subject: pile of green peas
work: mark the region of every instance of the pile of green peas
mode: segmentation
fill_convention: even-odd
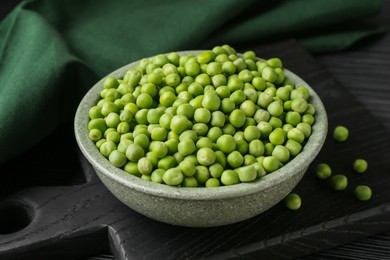
[[[300,153],[311,134],[315,118],[315,108],[310,102],[310,95],[306,86],[296,86],[284,75],[282,59],[276,58],[261,60],[257,59],[254,51],[249,50],[241,54],[237,53],[231,46],[225,44],[197,54],[180,55],[176,52],[161,54],[139,60],[135,68],[127,71],[122,79],[108,75],[104,80],[100,98],[89,111],[89,136],[101,153],[115,166],[121,168],[128,173],[146,180],[173,186],[188,187],[215,187],[253,181],[280,168]]]

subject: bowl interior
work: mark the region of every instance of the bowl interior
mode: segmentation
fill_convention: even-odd
[[[296,86],[304,86],[310,91],[310,102],[316,109],[315,122],[312,127],[312,133],[302,150],[298,155],[285,165],[279,169],[249,183],[242,183],[230,186],[222,186],[210,189],[180,187],[179,188],[144,180],[138,177],[129,174],[111,164],[99,151],[96,147],[93,141],[89,139],[88,123],[89,119],[88,112],[91,107],[96,104],[100,97],[100,93],[103,88],[104,77],[92,87],[86,94],[81,101],[76,112],[75,119],[75,132],[76,140],[83,154],[95,169],[99,171],[108,177],[132,189],[145,193],[168,198],[182,199],[201,200],[218,199],[229,198],[251,194],[266,190],[290,178],[299,172],[306,169],[318,154],[324,144],[328,128],[327,114],[323,104],[320,98],[317,94],[305,81],[288,69],[284,68],[285,76],[294,82]],[[109,74],[117,78],[122,78],[128,69],[134,69],[138,62],[136,61],[120,68]],[[197,50],[195,51],[187,51],[177,52],[179,55],[198,54],[203,50]]]

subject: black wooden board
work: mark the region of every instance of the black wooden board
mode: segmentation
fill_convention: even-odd
[[[231,259],[235,258],[254,259],[288,259],[300,257],[390,229],[390,195],[388,191],[390,184],[390,139],[388,130],[359,102],[324,69],[294,40],[251,48],[262,58],[279,57],[284,60],[285,67],[300,75],[315,89],[323,100],[328,113],[330,133],[322,150],[294,191],[301,195],[303,203],[299,211],[290,211],[281,203],[260,215],[237,224],[213,228],[188,228],[168,225],[146,218],[123,205],[106,189],[78,150],[73,134],[73,125],[65,125],[44,141],[26,153],[0,167],[0,173],[4,178],[0,184],[0,259],[78,259],[95,254],[114,254],[116,259]],[[321,181],[313,175],[314,166],[320,162],[328,162],[336,173],[343,173],[349,177],[349,186],[346,191],[334,192],[326,181]],[[369,202],[358,202],[353,195],[353,189],[358,183],[372,186],[373,196]],[[344,143],[335,143],[330,136],[332,129],[341,123],[350,129],[350,138]],[[370,169],[364,174],[355,174],[351,168],[352,161],[359,156],[368,160]]]

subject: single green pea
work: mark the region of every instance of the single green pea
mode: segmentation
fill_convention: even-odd
[[[165,184],[172,186],[176,186],[182,183],[184,176],[180,169],[176,168],[170,168],[172,169],[167,169],[163,174],[163,180]]]
[[[332,170],[330,166],[328,164],[324,163],[320,163],[316,166],[315,170],[316,176],[320,179],[325,180],[323,179],[328,179],[331,175],[332,174]]]
[[[267,122],[263,121],[262,121],[257,124],[257,128],[260,130],[261,134],[262,135],[260,135],[262,139],[264,139],[268,138],[270,133],[272,132],[273,128],[271,124]]]
[[[273,116],[277,117],[281,115],[282,115],[283,111],[284,111],[282,102],[275,100],[268,105],[267,110],[271,116]]]
[[[100,140],[103,136],[102,132],[98,129],[94,128],[96,129],[91,129],[89,132],[89,137],[92,141],[96,142]]]
[[[143,174],[139,173],[138,168],[138,164],[135,162],[130,162],[132,161],[128,162],[127,162],[124,167],[124,171],[125,171],[130,174],[138,177],[142,177],[140,176]]]
[[[285,147],[289,150],[290,154],[290,155],[294,157],[298,155],[302,149],[302,145],[294,140],[288,139],[285,144]]]
[[[221,181],[224,185],[229,186],[227,185],[232,185],[240,183],[240,180],[237,172],[233,170],[224,170],[221,176]]]
[[[236,151],[233,151],[227,155],[227,162],[233,169],[237,168],[242,165],[244,161],[244,157],[243,156],[240,152]]]
[[[245,100],[240,104],[240,108],[244,113],[247,117],[252,117],[256,111],[256,107],[255,103],[251,100]]]
[[[182,133],[184,130],[188,129],[188,120],[185,116],[181,115],[174,115],[171,120],[170,127],[171,131],[172,131],[178,134]]]
[[[117,131],[113,130],[113,131],[108,132],[106,136],[107,141],[111,141],[116,144],[118,144],[120,140],[120,135]]]
[[[219,179],[221,177],[222,173],[224,170],[223,166],[222,165],[218,163],[215,163],[210,166],[209,167],[209,172],[212,177],[215,178]]]
[[[198,182],[196,178],[192,176],[188,177],[186,176],[185,175],[181,184],[182,187],[190,187],[195,188],[193,187],[198,187]]]
[[[150,175],[152,173],[153,169],[153,165],[149,158],[145,157],[143,157],[138,160],[138,169],[141,174],[146,175]]]
[[[100,149],[99,149],[101,154],[107,158],[109,157],[109,156],[112,152],[113,151],[117,149],[117,147],[115,143],[111,141],[108,140],[101,144]]]
[[[129,145],[126,151],[126,156],[130,161],[135,162],[139,162],[137,161],[145,155],[145,152],[143,148],[139,145],[135,143]]]
[[[298,128],[294,128],[287,132],[287,137],[289,140],[293,140],[299,143],[303,143],[304,139],[305,141],[305,136],[303,132]]]
[[[362,173],[366,172],[367,168],[368,168],[368,164],[366,160],[364,159],[355,159],[352,166],[353,166],[354,171],[358,173]]]
[[[263,165],[264,169],[268,172],[272,172],[280,168],[280,162],[276,157],[272,156],[266,156],[263,161]]]
[[[275,82],[277,78],[277,74],[274,69],[275,68],[269,67],[264,67],[261,72],[262,78],[267,81],[271,82]]]
[[[244,85],[243,81],[240,78],[236,77],[232,77],[228,79],[227,86],[232,93],[237,90],[242,90]]]
[[[297,128],[302,131],[305,137],[306,138],[307,138],[311,135],[312,131],[311,125],[307,124],[309,123],[301,122],[296,125],[296,129]]]
[[[252,165],[247,165],[249,166],[245,166],[237,168],[236,171],[240,180],[240,182],[250,182],[256,179],[257,177],[257,173],[256,168]]]
[[[286,135],[285,131],[281,128],[280,127],[275,129],[269,134],[269,140],[272,144],[276,145],[280,145],[284,143],[286,139]]]
[[[185,176],[189,177],[193,176],[196,172],[196,166],[192,161],[188,159],[184,159],[184,160],[180,162],[178,166],[179,168]]]
[[[196,146],[193,140],[189,139],[182,141],[179,142],[178,147],[178,151],[181,155],[186,156],[191,154],[195,152],[196,150]]]
[[[213,111],[211,115],[211,120],[210,122],[211,126],[219,127],[223,127],[225,124],[226,117],[224,113],[220,111]]]
[[[333,139],[338,142],[343,142],[347,140],[349,136],[349,129],[347,127],[340,125],[339,125],[335,127],[333,131]]]
[[[158,161],[158,163],[157,167],[162,169],[167,170],[172,168],[176,166],[176,159],[172,156],[174,155],[169,155],[162,158]]]
[[[347,188],[348,184],[348,180],[346,176],[341,174],[337,174],[339,175],[335,175],[330,178],[330,184],[333,189],[338,191],[345,190]]]
[[[119,84],[118,80],[114,77],[112,76],[108,76],[104,79],[103,83],[103,87],[106,89],[116,88]]]
[[[289,149],[282,145],[276,145],[273,150],[272,152],[272,156],[278,159],[281,163],[285,163],[289,161],[290,157],[290,154]]]
[[[285,205],[288,209],[293,210],[298,210],[301,206],[302,202],[301,198],[298,194],[294,193],[291,193],[285,197],[284,202]]]
[[[221,102],[220,98],[215,94],[205,94],[203,99],[202,102],[202,106],[210,111],[216,111],[219,109]]]
[[[236,149],[236,141],[233,136],[225,134],[223,134],[217,139],[216,143],[219,150],[227,154],[231,153],[232,152]]]
[[[212,165],[215,161],[216,160],[216,156],[213,150],[209,148],[205,147],[198,149],[196,156],[199,163],[200,164],[206,166]]]
[[[239,128],[237,127],[242,127],[244,125],[246,117],[244,112],[243,111],[239,109],[236,109],[232,111],[229,116],[229,121],[233,126]]]
[[[164,169],[155,169],[151,174],[151,181],[157,183],[163,183],[163,175],[165,171]]]
[[[106,121],[102,118],[97,118],[90,120],[88,123],[88,130],[91,131],[93,129],[97,129],[101,132],[104,133],[108,127],[107,128]]]
[[[207,124],[211,119],[211,113],[208,109],[202,108],[197,108],[194,113],[194,121],[198,123],[203,123]]]
[[[208,50],[203,52],[199,54],[198,53],[197,60],[200,64],[207,64],[212,61],[215,56],[215,53],[212,51],[211,51]]]
[[[199,83],[204,87],[211,84],[211,80],[209,75],[205,73],[202,73],[198,75],[195,78],[195,82],[198,82]]]
[[[302,98],[297,98],[293,100],[292,99],[291,105],[291,109],[299,113],[304,113],[307,108],[308,104],[306,100]]]
[[[354,194],[357,199],[361,201],[366,201],[371,199],[372,195],[372,191],[370,187],[366,185],[357,185],[354,190]]]
[[[219,182],[218,178],[209,178],[205,183],[205,187],[208,188],[219,187],[220,185],[220,180]]]
[[[258,139],[256,139],[251,141],[250,140],[249,147],[249,154],[255,157],[258,157],[263,155],[265,151],[265,147],[262,141]]]
[[[204,184],[210,177],[210,175],[209,171],[207,167],[203,165],[197,165],[196,167],[196,171],[194,175],[194,176],[196,179],[200,184]]]
[[[176,94],[170,91],[166,91],[160,95],[159,100],[160,104],[166,107],[168,107],[172,106],[172,105],[176,99]]]
[[[233,101],[229,98],[224,98],[223,100],[222,98],[221,105],[221,111],[226,114],[230,114],[235,108],[235,104],[234,101]]]

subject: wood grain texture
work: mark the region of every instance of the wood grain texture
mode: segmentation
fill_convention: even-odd
[[[345,143],[336,143],[328,137],[323,149],[295,190],[303,198],[303,207],[298,211],[288,211],[281,202],[257,217],[232,225],[214,228],[188,228],[173,226],[154,221],[131,210],[118,201],[102,184],[84,158],[80,155],[80,163],[75,162],[79,154],[74,140],[67,141],[57,137],[69,135],[69,129],[65,127],[30,153],[8,163],[0,170],[18,176],[34,169],[41,169],[41,174],[36,175],[28,181],[22,181],[19,187],[16,177],[0,184],[4,197],[0,204],[0,214],[7,214],[1,211],[6,202],[18,203],[24,207],[31,221],[28,226],[18,231],[0,235],[0,259],[81,259],[103,254],[103,258],[112,254],[117,259],[260,259],[291,259],[305,256],[390,229],[390,195],[387,191],[390,184],[389,170],[390,144],[389,133],[385,126],[325,69],[294,40],[255,47],[258,56],[265,58],[277,56],[285,60],[285,67],[302,76],[322,97],[328,112],[330,129],[341,122],[351,129],[350,139]],[[345,173],[350,179],[349,188],[342,192],[334,192],[326,182],[318,180],[313,174],[313,166],[322,161],[330,163],[336,172]],[[357,201],[352,194],[353,186],[362,183],[370,185],[375,193],[371,201],[365,202]],[[366,174],[356,175],[351,170],[350,164],[357,156],[366,158],[371,166]],[[43,151],[60,146],[64,148],[57,154]],[[47,164],[34,160],[43,156]],[[55,173],[58,168],[62,169],[60,173]]]

